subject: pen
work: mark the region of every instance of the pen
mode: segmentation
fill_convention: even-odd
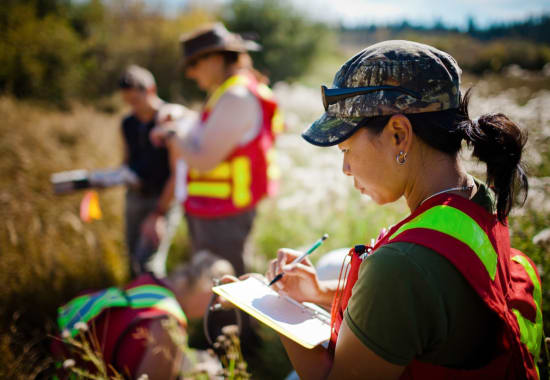
[[[322,245],[324,241],[328,238],[328,234],[325,233],[322,237],[313,244],[308,250],[298,257],[293,260],[290,265],[294,264],[299,263],[303,260],[320,246]],[[277,274],[274,278],[269,284],[268,286],[272,285],[283,277],[284,273],[284,272]]]

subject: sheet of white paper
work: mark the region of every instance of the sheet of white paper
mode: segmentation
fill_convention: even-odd
[[[327,313],[321,318],[317,317],[313,310],[293,300],[279,294],[258,279],[251,277],[246,280],[215,287],[214,291],[227,299],[253,316],[297,342],[312,347],[324,342],[330,338],[330,326],[327,322]]]

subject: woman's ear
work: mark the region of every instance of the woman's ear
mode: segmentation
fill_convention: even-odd
[[[402,114],[392,115],[386,127],[387,132],[391,138],[391,143],[395,150],[398,151],[409,152],[412,141],[412,134],[413,136],[412,126],[409,120],[405,115]]]

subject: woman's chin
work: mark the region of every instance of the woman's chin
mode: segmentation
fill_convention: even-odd
[[[364,196],[368,197],[368,198],[376,203],[376,204],[381,205],[391,202],[386,199],[378,194],[371,191],[369,191],[363,187],[356,187],[359,192]]]
[[[361,194],[367,196],[374,202],[378,205],[382,205],[393,202],[393,200],[388,199],[377,194],[375,194],[367,193],[366,191],[362,190],[361,189]]]

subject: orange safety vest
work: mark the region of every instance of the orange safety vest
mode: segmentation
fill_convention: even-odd
[[[258,135],[251,141],[241,146],[237,146],[224,161],[208,172],[202,172],[190,168],[187,178],[188,184],[188,196],[184,203],[185,212],[191,215],[206,218],[217,218],[237,214],[253,208],[263,197],[274,193],[276,184],[275,180],[278,176],[278,170],[274,163],[274,154],[273,145],[276,134],[283,130],[283,121],[272,92],[266,85],[260,83],[251,75],[238,74],[227,79],[212,95],[208,100],[201,116],[202,125],[207,121],[211,111],[224,93],[234,86],[245,86],[250,92],[256,96],[261,106],[262,116],[262,124]]]
[[[383,245],[395,242],[410,242],[430,248],[450,261],[465,278],[483,301],[499,318],[502,324],[491,362],[483,368],[472,370],[455,369],[413,360],[405,369],[401,379],[480,379],[539,379],[537,364],[543,335],[541,293],[541,283],[535,265],[525,254],[510,247],[508,228],[497,220],[496,216],[489,213],[482,207],[469,200],[453,194],[442,194],[427,201],[408,217],[379,237],[373,247],[357,246],[350,251],[351,259],[345,287],[337,293],[333,302],[332,311],[330,351],[334,352],[345,309],[352,294],[352,289],[357,279],[360,265],[366,254],[371,254]]]

